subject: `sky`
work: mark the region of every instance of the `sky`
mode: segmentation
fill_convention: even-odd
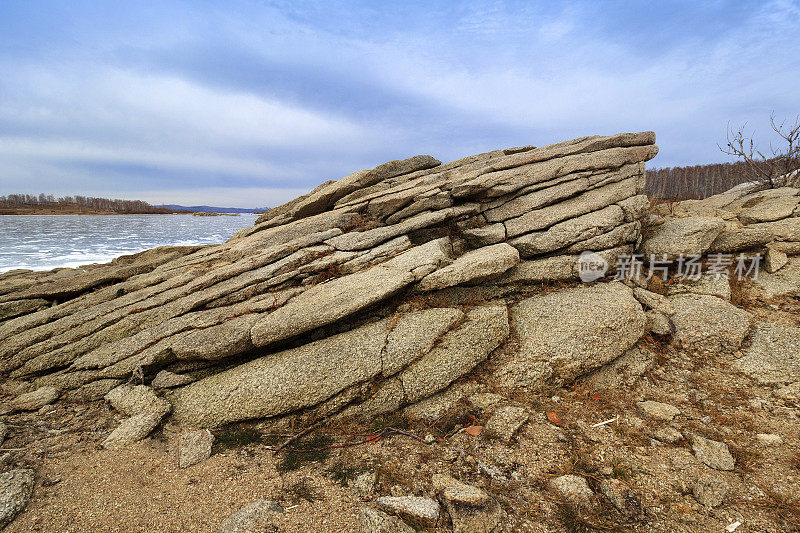
[[[14,193],[84,194],[165,203],[258,207],[279,205],[321,183],[390,160],[426,153],[445,161],[506,146],[543,145],[584,135],[655,130],[661,153],[648,165],[660,167],[731,160],[716,147],[724,141],[727,125],[746,125],[759,143],[769,142],[768,116],[795,117],[800,111],[800,1],[572,1],[402,1],[159,1],[1,0],[0,5],[0,195]]]

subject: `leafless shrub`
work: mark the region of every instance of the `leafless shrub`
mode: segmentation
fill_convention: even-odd
[[[752,175],[752,180],[757,182],[763,188],[774,188],[800,182],[800,115],[796,116],[793,122],[789,123],[785,120],[777,122],[774,113],[770,117],[770,126],[779,139],[779,145],[775,146],[770,142],[770,154],[766,155],[756,145],[752,137],[745,134],[746,123],[736,131],[728,124],[726,145],[719,147],[723,153],[734,156],[746,164]]]

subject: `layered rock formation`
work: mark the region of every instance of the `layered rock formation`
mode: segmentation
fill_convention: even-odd
[[[763,321],[763,313],[750,313],[749,308],[763,306],[791,311],[800,295],[800,189],[792,187],[762,189],[754,184],[742,184],[724,193],[706,199],[661,204],[649,221],[648,236],[641,245],[641,259],[646,263],[653,257],[668,258],[677,274],[680,256],[696,255],[701,257],[695,264],[707,266],[704,273],[671,280],[673,284],[667,288],[674,313],[672,317],[676,330],[673,339],[678,345],[694,353],[716,355],[728,353],[743,354],[733,365],[734,369],[747,375],[757,383],[798,387],[800,374],[800,329],[775,320]]]
[[[393,410],[437,393],[487,359],[513,332],[520,337],[521,352],[503,364],[509,381],[525,386],[539,380],[569,380],[617,357],[643,334],[646,318],[630,289],[617,284],[525,299],[519,288],[536,281],[575,278],[577,255],[586,250],[596,251],[610,261],[636,246],[648,202],[644,194],[644,163],[657,153],[652,132],[585,137],[540,148],[526,147],[494,151],[443,164],[428,155],[394,161],[323,184],[307,194],[273,210],[220,246],[155,251],[92,269],[41,274],[11,273],[0,277],[0,370],[31,388],[54,387],[68,400],[98,399],[132,377],[148,383],[161,370],[180,375],[168,395],[178,421],[201,426],[280,415],[317,405],[322,411],[361,414]],[[589,329],[595,337],[565,343],[542,340],[554,307],[568,330]],[[587,297],[607,300],[604,315],[585,321]]]

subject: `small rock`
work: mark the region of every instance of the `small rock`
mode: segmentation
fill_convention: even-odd
[[[599,486],[600,491],[614,506],[619,512],[628,517],[643,517],[644,511],[640,498],[628,485],[617,479],[612,478],[602,480]]]
[[[60,394],[58,390],[51,386],[46,386],[38,388],[34,391],[22,394],[18,396],[9,404],[12,411],[31,411],[38,410],[46,405],[50,404],[57,400]]]
[[[727,482],[720,477],[702,477],[692,486],[692,494],[698,502],[707,507],[712,508],[721,505],[729,490],[729,486]]]
[[[763,409],[766,403],[763,399],[757,398],[753,398],[755,399],[750,399],[748,402],[752,409],[759,410]]]
[[[376,482],[376,476],[375,472],[366,472],[357,476],[353,482],[352,486],[358,496],[363,499],[370,499],[373,495]]]
[[[640,287],[635,287],[633,290],[634,297],[647,309],[655,310],[668,315],[672,315],[674,311],[671,304],[666,296],[656,293],[650,291]]]
[[[577,475],[568,474],[555,478],[550,481],[550,487],[559,495],[577,510],[582,512],[593,513],[598,510],[598,505],[594,494],[585,478]]]
[[[164,415],[160,413],[143,413],[124,420],[103,442],[103,447],[107,449],[117,449],[133,443],[143,439],[149,435],[151,431],[157,427]]]
[[[491,501],[491,497],[484,491],[474,486],[463,483],[448,475],[439,474],[435,474],[432,479],[432,486],[434,491],[445,499],[457,503],[478,506],[485,505]]]
[[[774,273],[783,267],[788,263],[788,259],[787,254],[771,248],[768,248],[764,258],[764,267],[767,272],[771,274]]]
[[[735,465],[735,461],[726,444],[699,436],[693,436],[692,448],[697,459],[708,466],[717,470],[732,471]]]
[[[0,530],[8,524],[25,508],[32,494],[34,485],[34,471],[29,469],[18,469],[0,474]]]
[[[203,461],[207,459],[211,456],[212,446],[215,439],[213,435],[208,429],[188,432],[181,434],[179,445],[179,468],[185,468]]]
[[[680,409],[674,406],[668,404],[652,401],[643,401],[637,403],[637,408],[642,415],[654,419],[668,422],[673,420],[680,413]]]
[[[777,397],[786,400],[800,400],[800,381],[781,387],[772,392]]]
[[[164,415],[170,412],[171,408],[171,404],[166,400],[157,396],[151,387],[143,385],[138,385],[134,386],[125,384],[117,387],[108,392],[104,398],[118,411],[128,416],[133,416],[145,413],[160,413]]]
[[[664,443],[669,444],[673,444],[678,442],[683,439],[682,433],[678,430],[674,428],[670,427],[665,427],[656,430],[652,432],[652,437]]]
[[[675,332],[675,327],[670,318],[665,314],[659,311],[648,311],[645,313],[646,321],[646,329],[652,333],[658,335],[670,335]]]
[[[362,533],[414,533],[415,530],[398,518],[368,507],[362,507],[358,513],[358,519],[361,525],[361,529]]]
[[[645,424],[643,420],[635,416],[628,416],[627,418],[627,422],[630,427],[634,429],[639,429],[644,428]]]
[[[261,500],[249,504],[237,512],[228,517],[220,526],[221,533],[261,533],[266,531],[276,514],[281,514],[285,511],[280,505],[272,501],[266,500]]]
[[[412,421],[421,422],[427,426],[432,425],[440,421],[449,414],[459,412],[464,410],[463,402],[467,395],[477,391],[478,384],[471,382],[454,385],[443,392],[434,395],[413,404],[403,409],[402,414],[408,419]]]
[[[474,408],[482,412],[485,412],[490,410],[503,400],[502,395],[494,393],[477,393],[470,396],[469,399],[470,405]]]
[[[508,478],[504,474],[502,470],[493,465],[487,464],[482,461],[477,461],[477,466],[479,470],[496,482],[505,484],[508,483]]]
[[[0,446],[3,443],[8,432],[8,427],[5,423],[1,422],[0,423]]]
[[[487,422],[484,428],[484,434],[489,438],[495,438],[509,444],[514,433],[529,419],[529,414],[523,407],[507,405],[497,409]]]
[[[151,382],[152,387],[156,389],[179,387],[191,383],[196,380],[192,376],[185,374],[176,374],[162,369]]]
[[[440,515],[440,506],[438,502],[432,499],[423,497],[403,496],[397,497],[387,496],[378,498],[376,501],[377,506],[383,511],[398,516],[410,524],[420,527],[427,528],[431,528],[435,527]]]
[[[776,434],[767,434],[761,433],[756,436],[759,443],[766,446],[781,445],[783,441],[782,437]]]
[[[444,503],[451,518],[453,527],[453,533],[488,533],[496,530],[505,518],[505,513],[491,496],[479,488],[463,483],[448,475],[434,474],[432,481],[433,491],[439,495]]]

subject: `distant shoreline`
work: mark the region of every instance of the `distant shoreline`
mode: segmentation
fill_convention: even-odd
[[[170,210],[154,212],[150,211],[124,212],[108,211],[64,209],[66,210],[52,209],[0,209],[0,216],[7,215],[11,216],[26,215],[109,215],[117,216],[122,215],[183,215],[206,216],[239,216],[243,214],[251,214],[258,215],[263,213],[252,212],[234,213],[222,213],[198,211],[180,210]]]
[[[0,215],[130,215],[153,214],[163,215],[182,214],[191,214],[194,212],[188,211],[178,211],[158,208],[157,210],[147,211],[147,210],[127,212],[111,211],[89,209],[71,208],[60,209],[56,207],[23,207],[16,208],[0,208]]]

